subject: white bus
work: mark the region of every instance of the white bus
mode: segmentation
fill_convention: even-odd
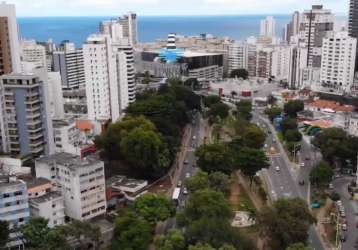
[[[178,201],[180,193],[180,188],[175,188],[172,196],[172,200],[177,204],[175,205],[178,205]]]

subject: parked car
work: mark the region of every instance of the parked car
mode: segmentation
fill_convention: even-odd
[[[343,231],[347,231],[347,224],[342,224],[342,229]]]
[[[177,184],[177,187],[181,187],[182,185],[182,181],[179,180]]]
[[[186,174],[186,178],[190,178],[190,176],[191,176],[189,172],[187,173]]]
[[[280,171],[280,167],[278,166],[276,166],[275,169],[277,172]]]
[[[183,194],[186,195],[188,194],[188,191],[186,187],[184,187],[183,190]]]

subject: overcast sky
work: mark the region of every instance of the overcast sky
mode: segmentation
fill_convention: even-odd
[[[348,14],[348,4],[349,0],[252,0],[8,0],[7,3],[16,3],[17,13],[18,16],[113,16],[122,14],[129,11],[134,11],[141,15],[215,15],[226,14],[230,15],[243,14],[289,14],[296,10],[300,10],[309,9],[312,4],[322,4],[327,8],[331,9],[336,13],[344,15]]]

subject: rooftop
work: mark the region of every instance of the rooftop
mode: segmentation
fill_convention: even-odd
[[[41,186],[45,184],[51,184],[51,181],[45,178],[41,177],[37,178],[34,178],[28,181],[26,181],[28,189],[33,188],[39,186]]]
[[[106,181],[106,184],[109,186],[120,187],[135,188],[139,186],[147,183],[147,181],[145,180],[140,180],[128,178],[125,176],[119,175],[117,175],[110,178],[110,179]]]
[[[31,199],[31,202],[36,203],[43,203],[54,200],[55,199],[62,197],[62,196],[61,192],[53,191],[54,192],[49,192],[41,196],[34,198]]]
[[[57,164],[65,166],[73,170],[80,168],[91,166],[102,162],[93,155],[82,159],[79,156],[64,152],[62,152],[49,156],[45,156],[36,160],[36,163],[39,163],[52,164],[55,162]]]
[[[334,101],[320,99],[318,100],[314,100],[316,101],[306,103],[307,105],[322,109],[330,109],[336,112],[352,112],[355,110],[354,106],[350,105],[342,105],[341,103]]]
[[[206,52],[202,51],[183,50],[182,50],[183,54],[180,56],[188,58],[193,57],[210,56],[219,55],[223,55],[219,53]],[[160,54],[161,52],[161,50],[145,50],[142,52],[153,53]],[[181,49],[179,48],[178,48],[179,50]]]

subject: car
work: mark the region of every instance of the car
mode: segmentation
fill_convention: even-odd
[[[343,212],[345,211],[341,212],[341,217],[345,218],[346,216],[345,212]]]
[[[188,160],[184,160],[184,164],[186,165],[190,162]]]
[[[272,131],[268,130],[268,134],[271,134],[271,132]]]
[[[329,189],[333,189],[334,187],[332,183],[329,184]]]
[[[182,181],[179,180],[177,184],[177,187],[181,187],[182,185]]]
[[[276,141],[276,139],[273,139],[272,142],[275,143]]]
[[[356,226],[358,229],[358,223],[357,221]]]
[[[276,171],[280,171],[280,167],[278,166],[276,166],[275,169]]]
[[[191,176],[189,172],[187,173],[186,174],[186,178],[190,178],[190,176]]]
[[[183,190],[183,194],[186,195],[188,194],[188,191],[186,187],[184,187]]]
[[[310,160],[310,157],[306,156],[308,157],[305,157],[305,160]]]
[[[342,224],[342,229],[343,231],[347,231],[347,224]]]
[[[299,164],[301,165],[299,166],[304,167],[305,165],[305,163],[303,162]]]
[[[264,147],[267,148],[269,146],[266,144],[264,144]]]
[[[344,234],[341,234],[340,238],[341,242],[345,242],[347,237],[346,234],[342,233]]]

